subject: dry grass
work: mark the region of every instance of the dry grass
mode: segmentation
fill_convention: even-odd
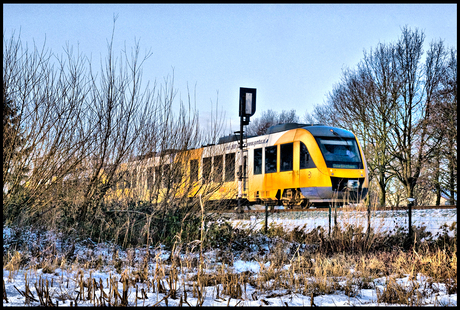
[[[18,290],[26,299],[26,304],[38,303],[42,306],[52,306],[67,300],[76,305],[83,303],[98,306],[144,305],[155,293],[157,302],[147,304],[153,307],[163,302],[167,305],[173,299],[181,305],[201,306],[207,296],[220,301],[239,300],[261,300],[274,294],[301,294],[310,297],[313,305],[315,296],[341,291],[350,297],[357,296],[361,289],[377,289],[377,303],[390,304],[421,305],[423,298],[435,292],[436,288],[432,283],[444,283],[449,294],[457,293],[457,266],[456,245],[448,239],[442,248],[422,242],[407,251],[400,245],[404,243],[393,236],[373,234],[368,239],[362,232],[362,226],[344,225],[342,229],[337,229],[329,236],[324,229],[318,228],[308,232],[298,229],[286,232],[281,226],[271,225],[267,233],[252,231],[237,230],[230,232],[225,228],[231,242],[219,244],[217,253],[233,253],[224,260],[209,256],[203,246],[208,236],[202,233],[201,240],[188,244],[176,242],[167,259],[161,258],[159,249],[128,249],[123,257],[115,248],[112,253],[95,255],[91,248],[83,256],[58,254],[53,256],[50,248],[39,257],[31,257],[18,251],[7,252],[3,259],[3,269],[8,270],[11,277],[21,269],[28,268],[29,278],[39,278],[34,284],[27,280],[24,292]],[[234,256],[259,261],[260,269],[258,273],[249,272],[237,273],[232,268]],[[94,279],[91,274],[94,270],[102,271],[115,270],[119,276],[112,275],[105,281]],[[40,267],[44,274],[54,274],[55,284],[35,274]],[[55,274],[57,267],[67,271],[71,276],[66,279]],[[399,278],[409,276],[409,285],[405,286],[398,282]],[[415,279],[421,276],[426,278],[421,286]],[[377,285],[376,279],[385,279],[383,284]],[[253,290],[252,295],[247,293],[249,285]],[[127,300],[135,295],[134,303]],[[83,277],[90,270],[89,277]],[[220,233],[216,227],[215,235]]]

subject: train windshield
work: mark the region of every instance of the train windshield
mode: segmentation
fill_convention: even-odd
[[[355,169],[363,169],[363,166],[358,146],[355,139],[345,138],[338,138],[320,137],[316,139],[326,162],[327,168]]]

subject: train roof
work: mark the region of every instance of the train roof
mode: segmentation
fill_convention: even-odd
[[[269,127],[266,134],[270,134],[274,133],[281,132],[293,129],[302,128],[308,130],[313,136],[317,137],[321,136],[322,137],[335,137],[338,135],[342,138],[354,138],[354,134],[347,130],[333,127],[322,124],[313,124],[291,123],[287,123],[283,124],[279,124]]]
[[[321,125],[323,126],[320,126],[302,127],[307,130],[315,137],[335,137],[339,136],[341,138],[355,138],[354,134],[351,132],[347,130],[339,128],[329,126]]]
[[[272,126],[268,128],[265,134],[270,134],[285,131],[289,130],[294,129],[312,126],[325,126],[322,124],[311,124],[293,123],[282,123],[284,124],[279,124]]]
[[[355,136],[349,131],[344,129],[323,125],[325,124],[314,124],[292,123],[285,123],[283,124],[279,124],[272,126],[267,129],[266,133],[260,136],[267,135],[299,128],[305,129],[309,131],[313,136],[318,137],[336,137],[338,136],[342,138],[354,138]],[[240,135],[234,134],[227,136],[221,137],[218,142],[218,144],[223,144],[238,141]],[[253,138],[258,136],[249,136],[243,135],[244,139]]]

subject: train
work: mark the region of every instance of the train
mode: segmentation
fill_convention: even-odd
[[[290,208],[313,206],[341,205],[360,202],[365,198],[368,192],[369,183],[366,159],[357,137],[351,132],[344,129],[318,124],[285,123],[269,127],[265,134],[256,136],[243,136],[244,147],[241,153],[239,133],[226,136],[219,139],[218,143],[180,152],[172,151],[166,154],[140,158],[142,170],[135,173],[138,179],[130,189],[136,188],[146,199],[156,192],[156,199],[161,199],[158,195],[185,195],[191,198],[203,193],[207,195],[206,201],[216,207],[233,208],[241,204],[245,206],[262,205],[274,206],[281,205]],[[170,175],[174,162],[176,175],[170,179],[171,184],[164,180],[166,175]],[[170,190],[175,183],[175,192]],[[158,190],[153,191],[154,183]]]

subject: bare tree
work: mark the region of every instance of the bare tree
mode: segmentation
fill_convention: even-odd
[[[297,115],[296,110],[292,109],[293,110],[285,111],[287,110],[282,110],[278,117],[278,123],[282,124],[283,123],[297,123],[299,122],[299,118]]]
[[[212,123],[201,131],[198,121],[198,114],[189,92],[186,104],[176,98],[178,92],[174,87],[174,76],[165,78],[161,85],[142,82],[142,68],[150,53],[141,57],[138,40],[130,51],[125,47],[118,57],[114,48],[115,20],[114,29],[107,45],[107,56],[98,67],[67,45],[64,56],[57,56],[44,48],[29,50],[14,35],[8,40],[4,37],[3,69],[4,137],[3,189],[4,217],[17,224],[40,224],[92,237],[113,239],[124,244],[163,237],[171,239],[185,237],[192,238],[199,232],[197,220],[201,221],[201,207],[223,182],[219,174],[219,159],[215,160],[213,182],[206,182],[193,176],[198,173],[198,165],[192,166],[192,159],[201,166],[201,153],[197,149],[205,141],[216,142],[222,128],[223,116],[216,110]]]
[[[136,43],[129,57],[126,48],[119,59],[115,57],[113,49],[113,31],[111,41],[107,43],[108,55],[104,63],[102,63],[100,73],[94,71],[90,63],[89,76],[89,85],[90,89],[87,100],[86,123],[91,134],[91,145],[87,151],[86,176],[79,180],[84,187],[83,201],[79,213],[77,223],[84,223],[89,210],[97,207],[109,189],[116,181],[116,172],[120,164],[136,153],[136,144],[139,138],[141,129],[146,125],[146,117],[150,116],[152,97],[150,89],[142,89],[142,64],[149,57],[149,53],[143,58],[139,58],[139,42]]]
[[[56,204],[52,200],[66,176],[79,165],[84,158],[85,149],[88,145],[89,134],[84,128],[83,112],[84,108],[84,99],[88,89],[84,74],[84,60],[80,55],[74,57],[71,50],[66,48],[66,58],[58,58],[54,61],[53,54],[44,47],[39,51],[36,47],[31,51],[13,34],[9,40],[4,39],[3,78],[4,95],[13,102],[18,112],[18,119],[17,126],[22,129],[21,136],[22,142],[4,150],[7,155],[4,159],[4,178],[12,172],[22,170],[28,170],[28,174],[21,178],[9,179],[4,182],[4,205],[7,206],[15,200],[11,195],[15,193],[18,187],[26,188],[25,199],[22,205],[16,208],[22,208],[20,214],[29,213],[42,216],[54,208]]]
[[[248,126],[246,131],[248,136],[255,135],[261,135],[265,134],[268,128],[274,125],[288,123],[295,123],[299,122],[299,118],[296,113],[294,109],[288,111],[284,110],[280,113],[279,113],[270,109],[266,111],[263,111],[260,117],[256,117],[252,119]]]
[[[417,194],[414,191],[417,181],[421,175],[423,167],[432,160],[436,150],[439,146],[439,141],[436,141],[436,131],[430,130],[430,123],[434,105],[433,98],[435,91],[439,86],[443,70],[445,55],[445,50],[442,41],[432,44],[426,56],[425,66],[420,65],[422,54],[422,47],[424,39],[424,33],[417,30],[413,31],[405,27],[400,38],[395,47],[395,53],[400,79],[400,94],[398,100],[398,107],[395,111],[393,129],[389,136],[391,148],[391,153],[396,159],[397,165],[392,166],[396,176],[405,186],[407,197],[413,197]]]
[[[320,124],[322,124],[330,126],[337,126],[337,121],[336,117],[337,115],[332,109],[330,102],[326,102],[320,105],[315,105],[314,108],[313,112],[311,114],[307,112],[304,116],[304,119],[306,123],[315,124],[315,123]]]
[[[449,197],[449,204],[456,204],[456,174],[457,168],[456,164],[457,160],[457,120],[456,97],[456,53],[454,49],[444,51],[443,41],[431,43],[429,54],[436,57],[429,57],[426,66],[426,71],[437,71],[432,74],[428,97],[432,104],[432,113],[430,113],[428,123],[428,130],[433,133],[429,144],[436,146],[433,152],[431,165],[427,165],[433,189],[436,193],[436,205],[440,204],[441,196]]]
[[[404,186],[407,197],[413,197],[417,195],[414,190],[420,177],[429,170],[422,169],[431,162],[440,146],[441,128],[435,109],[439,90],[443,88],[441,82],[445,72],[446,54],[442,41],[433,43],[427,53],[425,66],[421,64],[422,50],[425,35],[418,30],[412,31],[407,27],[403,27],[401,37],[395,44],[379,44],[375,50],[364,54],[364,58],[355,70],[344,70],[342,81],[335,86],[326,104],[315,109],[315,118],[331,122],[355,132],[361,139],[368,162],[370,178],[377,177],[380,189],[380,204],[385,205],[386,185],[395,176]]]
[[[443,147],[447,162],[446,167],[447,168],[442,174],[442,190],[449,198],[449,203],[454,206],[457,202],[457,160],[458,160],[457,153],[458,130],[457,125],[457,52],[452,48],[449,53],[446,65],[446,74],[442,76],[441,83],[442,86],[438,93],[441,104],[444,117],[442,123],[446,125],[446,132]]]
[[[277,112],[276,112],[272,110],[266,110],[268,111],[263,111],[260,117],[257,117],[253,118],[247,127],[246,130],[247,135],[251,136],[252,135],[258,135],[265,134],[266,131],[269,127],[277,124],[277,116],[278,118]]]

